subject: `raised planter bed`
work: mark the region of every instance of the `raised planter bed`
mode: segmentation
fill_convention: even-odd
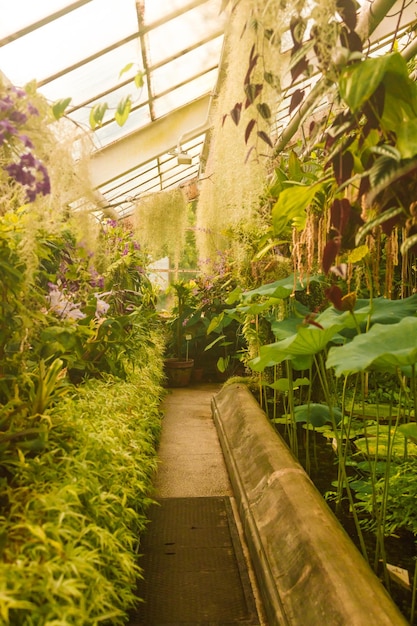
[[[285,443],[273,428],[248,389],[244,385],[234,384],[223,388],[212,400],[212,410],[238,506],[240,515],[270,626],[316,626],[322,624],[337,626],[403,626],[408,623],[327,505],[301,466],[291,453]]]

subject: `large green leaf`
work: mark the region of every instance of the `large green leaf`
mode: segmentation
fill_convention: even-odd
[[[348,105],[352,112],[357,112],[370,98],[382,81],[386,72],[389,72],[408,79],[408,72],[406,63],[399,53],[394,53],[375,58],[369,58],[362,62],[348,66],[339,79],[339,88],[341,97]]]
[[[238,314],[249,315],[256,315],[262,313],[279,304],[282,298],[270,298],[262,302],[257,302],[251,303],[247,305],[240,305],[233,309],[226,309],[225,312],[230,315],[238,313]]]
[[[345,325],[339,332],[345,337],[352,337],[357,334],[357,323],[360,327],[362,332],[365,332],[368,326],[378,323],[383,324],[393,324],[398,322],[405,317],[416,315],[417,309],[417,293],[407,298],[400,300],[392,300],[382,297],[371,299],[357,299],[354,311],[355,318],[349,312],[341,313],[332,307],[328,308],[315,320],[324,326],[328,326],[333,323],[342,323]]]
[[[295,334],[302,320],[298,317],[289,317],[282,320],[276,320],[271,323],[271,330],[273,333],[276,340],[279,341],[284,339]]]
[[[402,67],[395,68],[395,71],[387,71],[383,81],[385,90],[384,107],[381,123],[383,130],[397,132],[404,124],[408,124],[417,118],[417,85],[409,78],[407,67],[399,54],[403,64]]]
[[[267,386],[273,389],[283,392],[287,392],[291,389],[297,389],[301,386],[308,386],[312,383],[308,378],[302,377],[304,378],[298,378],[292,381],[287,378],[280,378],[275,381]]]
[[[371,323],[392,324],[398,322],[405,317],[414,316],[417,312],[417,293],[409,297],[399,300],[390,300],[383,297],[374,298],[372,301],[367,299],[358,299],[355,308],[355,315],[360,318],[365,314],[369,314]]]
[[[333,423],[334,420],[338,424],[342,418],[341,410],[335,407],[331,408],[327,405],[316,403],[309,403],[295,407],[294,412],[295,422],[305,422],[314,426],[315,427],[319,427],[324,426],[327,422]]]
[[[398,428],[399,434],[400,432],[403,436],[408,438],[417,444],[417,423],[415,422],[408,422],[410,423],[400,425]]]
[[[386,159],[382,158],[375,163],[370,172],[369,178],[371,186],[370,190],[367,194],[366,199],[367,204],[371,206],[379,194],[396,183],[408,176],[415,174],[417,167],[417,159],[415,158],[402,161],[399,163],[393,160],[388,163]]]
[[[345,375],[373,368],[380,370],[394,371],[398,368],[405,368],[417,363],[417,318],[413,317],[405,317],[398,323],[386,325],[380,324],[374,324],[368,332],[357,336],[350,343],[340,346],[331,348],[328,355],[326,367],[335,369],[336,376]]]
[[[355,439],[355,445],[364,455],[372,457],[386,458],[390,449],[392,456],[399,457],[403,457],[405,450],[404,433],[401,433],[400,428],[396,430],[394,426],[381,425],[369,426],[366,430],[366,437]],[[409,441],[407,444],[407,456],[417,456],[417,445]]]
[[[403,159],[411,158],[417,155],[417,118],[409,121],[408,123],[400,125],[397,130],[397,145]]]
[[[283,190],[280,194],[277,201],[272,209],[272,222],[275,236],[281,234],[288,226],[292,226],[295,221],[298,226],[302,228],[307,215],[306,210],[311,203],[318,192],[322,189],[323,183],[316,183],[310,186],[300,185],[294,185]]]
[[[310,359],[303,359],[299,360],[299,357],[311,357],[324,349],[340,330],[340,325],[335,324],[328,328],[323,328],[300,326],[297,332],[280,341],[260,347],[260,356],[249,362],[250,367],[256,371],[262,371],[265,367],[274,365],[289,359],[298,359],[294,367],[297,369],[303,369],[310,364]]]
[[[285,299],[290,296],[293,291],[302,289],[299,282],[294,279],[294,275],[293,274],[283,279],[262,285],[252,290],[244,292],[241,297],[243,302],[251,301],[254,298],[264,298],[264,297]]]
[[[358,246],[372,230],[391,219],[403,213],[404,211],[402,207],[395,206],[379,214],[373,219],[369,220],[362,226],[358,230],[356,235],[355,242],[356,246]]]

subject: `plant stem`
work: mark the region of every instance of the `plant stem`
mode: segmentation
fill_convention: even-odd
[[[328,406],[337,446],[338,465],[340,480],[340,490],[339,487],[336,502],[336,507],[340,509],[343,485],[346,489],[351,512],[354,519],[355,525],[362,553],[364,558],[368,563],[368,557],[366,548],[353,497],[348,480],[346,469],[346,465],[344,461],[343,446],[343,440],[339,435],[337,426],[333,410],[333,404],[328,383],[323,355],[324,354],[320,353],[314,357],[317,367],[318,374],[320,379],[325,399]]]

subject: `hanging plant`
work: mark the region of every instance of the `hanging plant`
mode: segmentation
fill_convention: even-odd
[[[134,215],[134,228],[136,238],[149,252],[154,261],[168,255],[174,266],[178,264],[182,252],[184,248],[188,223],[187,202],[185,195],[180,188],[174,189],[143,196],[136,205]]]

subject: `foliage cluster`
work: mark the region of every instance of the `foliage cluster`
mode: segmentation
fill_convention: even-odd
[[[161,390],[158,384],[160,377],[160,363],[151,349],[141,353],[143,365],[125,381],[117,380],[110,376],[86,383],[82,388],[72,392],[44,417],[53,424],[42,454],[34,454],[33,450],[19,450],[19,454],[2,465],[9,478],[1,480],[1,532],[2,566],[0,576],[1,599],[0,606],[1,622],[13,626],[51,625],[56,624],[95,626],[105,623],[123,624],[135,601],[135,583],[140,573],[137,563],[137,553],[140,537],[146,526],[146,515],[152,476],[156,468],[156,448],[160,426],[159,406]]]
[[[259,142],[274,156],[266,160],[267,184],[260,197],[258,231],[246,247],[257,275],[235,274],[237,288],[223,298],[222,318],[234,319],[245,335],[247,350],[243,360],[258,378],[260,401],[274,423],[282,427],[294,453],[298,455],[300,432],[305,440],[306,458],[302,460],[308,472],[317,458],[311,452],[312,431],[321,432],[336,452],[337,478],[332,495],[338,510],[346,498],[364,557],[370,559],[363,536],[363,528],[373,528],[377,541],[372,565],[389,587],[386,565],[385,535],[406,530],[415,533],[414,485],[417,432],[416,348],[410,340],[416,333],[416,165],[417,149],[414,130],[417,118],[417,90],[409,61],[415,53],[415,27],[393,34],[390,46],[372,57],[366,39],[383,14],[368,15],[366,30],[353,1],[298,3],[249,3],[239,0],[230,4],[238,33],[252,33],[251,45],[247,45],[244,78],[232,104],[223,110],[223,127],[239,128],[248,161],[259,152]],[[275,94],[275,103],[291,115],[288,126],[280,129],[271,100],[271,89]],[[313,74],[319,78],[309,93],[307,87]],[[229,233],[226,246],[238,240]],[[247,17],[242,29],[239,17]]]
[[[166,352],[169,357],[183,358],[187,356],[193,359],[196,367],[204,369],[207,376],[224,374],[231,375],[238,366],[242,349],[245,343],[238,321],[223,313],[228,306],[225,300],[226,294],[232,293],[237,284],[232,261],[227,254],[218,252],[216,262],[210,262],[210,272],[201,273],[194,280],[174,282],[168,290],[175,294],[174,303],[169,312],[164,314],[163,319],[167,331]]]
[[[155,296],[146,274],[147,256],[134,239],[131,230],[109,220],[96,224],[79,210],[76,215],[88,228],[75,227],[49,170],[47,148],[55,134],[50,127],[51,113],[40,96],[12,88],[1,91],[0,190],[2,205],[0,224],[0,265],[2,276],[0,298],[0,541],[3,563],[0,575],[0,619],[3,624],[35,625],[123,623],[134,600],[138,541],[146,523],[146,510],[160,424],[158,408],[161,395],[162,342],[155,330]],[[56,203],[56,213],[67,216],[65,223],[59,218],[48,222],[48,203]],[[79,192],[66,187],[64,177],[61,185],[68,197]],[[73,162],[66,154],[65,165]]]
[[[297,456],[299,451],[300,426],[305,428],[306,458],[302,460],[308,472],[315,461],[310,449],[310,431],[321,432],[336,450],[338,476],[333,495],[337,509],[346,498],[354,518],[364,557],[370,559],[362,534],[362,528],[374,529],[377,539],[374,568],[379,571],[380,559],[385,563],[384,537],[400,530],[416,531],[412,519],[415,512],[414,486],[415,478],[413,470],[417,456],[417,431],[415,419],[417,412],[417,394],[416,379],[417,349],[409,337],[414,337],[417,329],[417,294],[398,300],[382,298],[357,298],[354,292],[342,296],[342,282],[330,285],[322,275],[316,278],[327,298],[323,300],[319,311],[308,308],[297,295],[305,292],[305,285],[292,275],[248,291],[237,288],[230,294],[222,315],[240,322],[252,347],[257,347],[257,356],[247,361],[247,366],[259,376],[259,398],[273,423],[283,425],[289,444]],[[379,388],[382,379],[386,390],[381,405]]]

